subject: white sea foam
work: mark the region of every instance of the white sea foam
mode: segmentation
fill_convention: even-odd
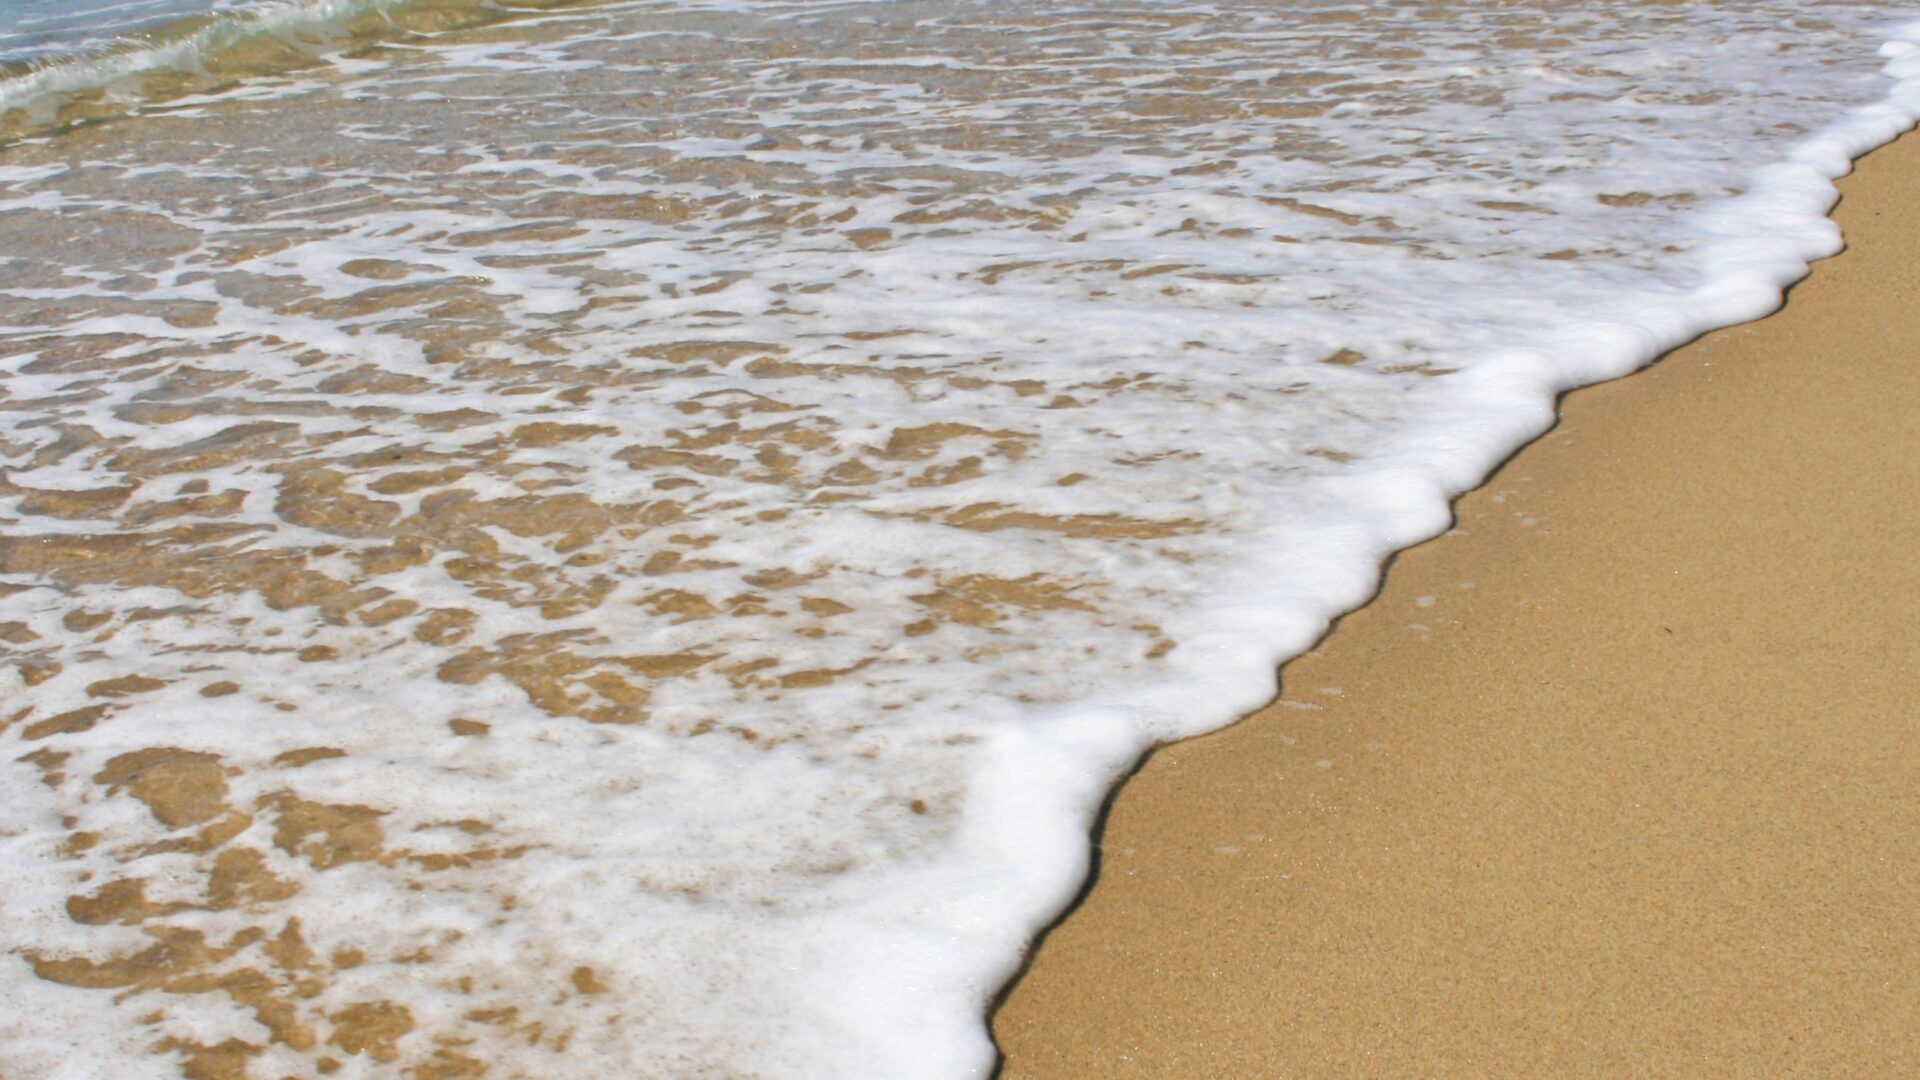
[[[1898,29],[1896,4],[1427,6],[1421,16],[1339,4],[1090,5],[1040,12],[968,6],[614,4],[574,9],[320,75],[272,103],[225,95],[83,140],[48,139],[1,155],[0,637],[15,653],[0,730],[12,799],[1,815],[0,1057],[9,1076],[163,1075],[224,1053],[265,1077],[336,1063],[344,1077],[489,1062],[499,1075],[963,1077],[992,1065],[980,1012],[1087,870],[1087,827],[1109,784],[1151,743],[1218,727],[1272,697],[1275,668],[1371,593],[1385,555],[1446,528],[1449,499],[1550,423],[1557,391],[1625,373],[1704,329],[1765,314],[1811,259],[1837,250],[1830,179],[1920,116],[1920,26]]]

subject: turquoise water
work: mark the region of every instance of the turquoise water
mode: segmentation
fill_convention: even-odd
[[[24,62],[87,50],[119,38],[184,17],[207,12],[232,11],[248,6],[238,0],[0,0],[0,62]]]

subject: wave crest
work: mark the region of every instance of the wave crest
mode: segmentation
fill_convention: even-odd
[[[0,65],[0,142],[46,133],[137,112],[142,107],[230,86],[244,79],[283,74],[324,65],[333,56],[366,44],[433,34],[579,4],[584,0],[524,0],[511,6],[484,0],[272,0],[254,8],[184,18],[160,28],[140,31],[104,46]]]

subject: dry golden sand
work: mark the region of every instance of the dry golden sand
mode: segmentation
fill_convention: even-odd
[[[1282,700],[1224,732],[1160,749],[1120,791],[1105,823],[1096,885],[1049,936],[994,1019],[1006,1078],[1348,1075],[1920,1075],[1920,572],[1920,138],[1910,136],[1862,161],[1837,211],[1851,250],[1818,266],[1776,317],[1710,335],[1638,375],[1570,396],[1560,426],[1459,502],[1457,532],[1401,555],[1378,597],[1282,672]]]

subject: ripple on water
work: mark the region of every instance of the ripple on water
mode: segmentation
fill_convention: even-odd
[[[1538,421],[1489,389],[1501,350],[1585,319],[1625,325],[1702,283],[1700,216],[1803,133],[1886,91],[1873,51],[1891,4],[1751,4],[1078,6],[587,4],[454,31],[424,15],[217,94],[196,83],[113,106],[121,117],[0,150],[0,642],[9,664],[0,733],[20,794],[0,816],[12,956],[0,992],[17,1023],[0,1045],[26,1076],[89,1068],[227,1077],[408,1069],[413,1076],[830,1074],[878,1044],[841,1006],[809,980],[854,966],[846,925],[900,926],[879,899],[923,878],[1042,919],[1047,898],[951,864],[985,829],[979,790],[1008,731],[1050,732],[1084,700],[1179,684],[1209,688],[1127,721],[1131,741],[1227,721],[1241,691],[1193,681],[1231,665],[1216,642],[1276,610],[1308,625],[1361,596],[1379,553],[1420,533],[1377,506],[1430,503],[1473,470],[1409,467],[1423,453],[1492,461]],[[957,1076],[978,1062],[977,1008],[993,986],[906,980],[884,995],[962,1007],[924,1040]],[[898,956],[1005,951],[1020,927],[913,940]],[[1032,811],[1022,843],[1071,863],[1077,821]],[[1287,575],[1302,550],[1337,561],[1338,582]]]

